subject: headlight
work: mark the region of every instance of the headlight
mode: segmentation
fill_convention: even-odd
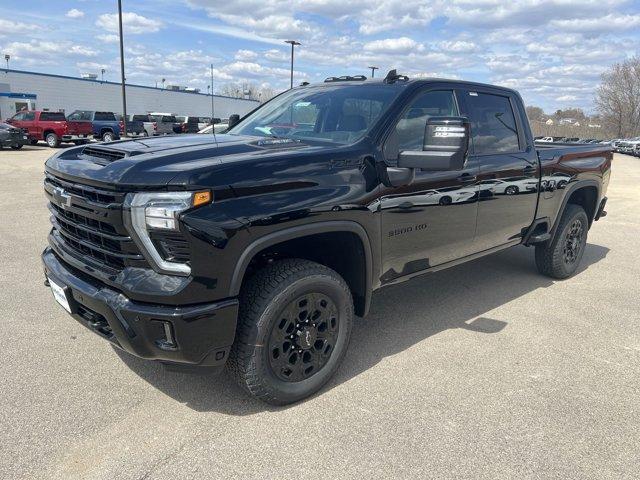
[[[211,191],[201,191],[199,192],[155,192],[131,193],[126,196],[125,207],[130,208],[130,226],[126,225],[132,236],[147,259],[157,270],[163,273],[170,273],[182,275],[189,275],[191,271],[189,264],[166,261],[159,253],[150,238],[149,233],[153,230],[165,231],[170,230],[179,231],[179,215],[187,210],[210,203],[212,199]]]

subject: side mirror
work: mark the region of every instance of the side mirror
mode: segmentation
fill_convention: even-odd
[[[237,114],[233,114],[229,116],[228,125],[228,127],[229,129],[238,124],[240,120],[240,116]]]
[[[425,171],[448,171],[463,170],[469,148],[470,129],[468,119],[461,117],[430,117],[426,124],[422,151],[401,151],[398,158],[398,167],[421,169]]]

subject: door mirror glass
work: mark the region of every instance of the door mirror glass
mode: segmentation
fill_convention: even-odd
[[[432,117],[427,120],[425,128],[422,149],[417,151],[411,150],[401,151],[398,160],[398,166],[404,168],[418,168],[425,171],[448,171],[463,170],[469,147],[470,130],[468,120],[463,117]]]

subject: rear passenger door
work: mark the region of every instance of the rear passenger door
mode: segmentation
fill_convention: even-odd
[[[478,252],[499,246],[520,241],[524,232],[533,220],[537,204],[539,171],[537,155],[534,149],[528,144],[523,126],[523,120],[517,107],[520,103],[514,94],[507,91],[488,89],[464,89],[462,103],[463,114],[470,119],[472,140],[471,157],[479,166],[479,196],[478,215],[474,247],[474,251]]]

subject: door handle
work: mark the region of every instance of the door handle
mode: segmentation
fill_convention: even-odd
[[[457,177],[457,180],[461,183],[468,183],[475,182],[477,178],[477,176],[466,173]]]

